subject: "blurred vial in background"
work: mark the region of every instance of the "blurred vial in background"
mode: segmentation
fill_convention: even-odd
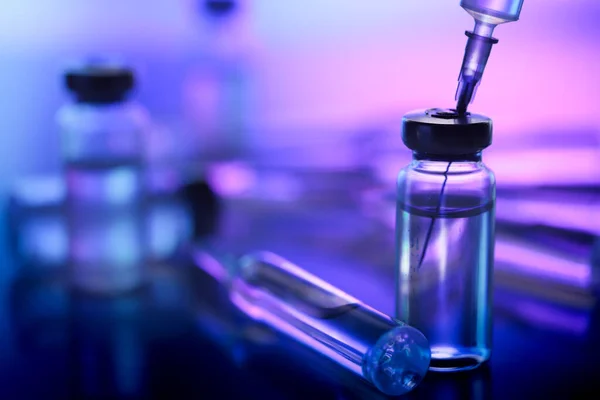
[[[200,154],[203,158],[217,159],[237,156],[244,151],[246,144],[248,109],[248,95],[247,62],[250,39],[248,17],[243,0],[188,0],[190,11],[198,31],[196,51],[189,55],[187,72],[184,78],[182,93],[185,141],[178,145],[186,157],[196,160]]]
[[[596,292],[600,294],[600,236],[597,236],[594,241],[591,258],[592,272],[592,281]]]
[[[77,289],[100,294],[115,294],[132,290],[140,286],[144,280],[145,247],[144,212],[145,201],[143,180],[144,132],[149,127],[149,119],[145,109],[128,98],[134,86],[134,73],[127,68],[106,63],[93,63],[68,70],[65,75],[65,83],[73,96],[73,101],[59,109],[57,119],[62,135],[62,153],[66,186],[66,206],[71,284]]]
[[[11,256],[13,256],[22,275],[47,276],[64,275],[64,266],[68,263],[69,251],[66,205],[65,182],[57,176],[25,178],[17,183],[10,194],[7,209]],[[193,239],[213,233],[218,227],[221,207],[219,196],[207,181],[198,180],[179,187],[172,187],[167,189],[163,186],[156,187],[145,181],[144,221],[147,245],[146,262],[151,268],[172,261]]]
[[[68,317],[68,346],[63,356],[67,361],[69,398],[90,399],[141,399],[148,398],[147,387],[147,363],[149,346],[148,341],[148,318],[152,311],[152,298],[146,289],[113,298],[102,298],[77,294],[72,294]]]

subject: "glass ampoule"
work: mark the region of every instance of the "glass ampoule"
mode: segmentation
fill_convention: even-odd
[[[269,252],[251,253],[240,258],[215,256],[213,251],[197,249],[195,253],[196,264],[229,287],[231,299],[240,309],[252,318],[260,321],[315,350],[366,380],[387,395],[400,395],[408,392],[418,385],[428,370],[430,359],[430,351],[427,339],[417,329],[389,317],[375,310],[281,257]]]

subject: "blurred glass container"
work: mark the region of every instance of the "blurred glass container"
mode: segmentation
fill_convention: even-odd
[[[108,294],[126,292],[137,288],[143,284],[145,279],[144,266],[147,253],[144,220],[145,197],[143,181],[144,133],[149,127],[149,118],[145,109],[130,99],[130,93],[134,87],[134,73],[128,68],[108,63],[93,62],[67,70],[65,77],[65,84],[73,96],[73,101],[65,105],[58,111],[57,119],[62,135],[62,153],[66,192],[66,205],[71,283],[74,287],[85,291]]]
[[[217,159],[240,155],[245,152],[248,145],[248,120],[250,114],[248,67],[249,40],[252,36],[248,29],[248,14],[243,0],[190,0],[190,14],[198,32],[195,45],[197,51],[190,53],[186,62],[186,74],[183,79],[182,98],[184,132],[177,146],[181,156],[193,161],[199,157]]]
[[[499,190],[496,216],[499,221],[517,225],[530,226],[546,226],[558,229],[585,233],[596,236],[600,235],[600,226],[597,222],[600,215],[600,193],[593,190],[575,187],[567,188],[554,187],[546,188],[532,188],[505,189]]]
[[[23,273],[52,275],[56,272],[61,272],[68,259],[68,235],[65,196],[65,184],[59,175],[25,179],[18,183],[11,193],[8,207],[11,248],[18,264]],[[182,245],[191,238],[193,228],[186,202],[172,187],[168,191],[162,184],[160,189],[150,186],[148,194],[144,225],[147,227],[148,248],[147,261],[152,264],[170,259]]]
[[[148,342],[149,330],[147,322],[152,311],[152,299],[146,290],[136,292],[114,298],[100,298],[79,293],[71,295],[71,302],[68,316],[69,320],[69,339],[66,357],[69,371],[69,398],[102,399],[136,399],[147,398]]]
[[[520,290],[513,287],[495,287],[494,296],[495,311],[500,318],[505,317],[517,321],[521,324],[529,326],[548,332],[558,332],[562,334],[577,337],[584,337],[589,333],[593,322],[592,313],[595,307],[596,300],[593,296],[571,293],[570,295],[564,294],[562,299],[545,298],[525,289]],[[548,293],[558,289],[547,284],[543,289]]]
[[[8,302],[10,319],[17,348],[24,354],[46,353],[50,357],[63,358],[64,350],[68,341],[68,328],[67,323],[70,304],[69,292],[62,278],[55,276],[36,276],[34,274],[18,275],[9,288]]]
[[[592,257],[594,236],[571,231],[562,231],[543,226],[531,227],[519,225],[498,224],[496,267],[495,275],[497,279],[496,283],[500,285],[513,286],[525,286],[529,292],[534,292],[536,288],[553,287],[555,290],[548,290],[544,297],[553,297],[558,298],[563,292],[572,292],[584,294],[591,294],[599,284],[595,279],[594,265]]]
[[[600,236],[595,238],[594,244],[592,250],[591,262],[593,269],[592,277],[594,282],[600,282]]]
[[[600,230],[598,223],[598,193],[592,188],[554,188],[532,188],[515,190],[503,189],[498,194],[497,216],[499,233],[497,238],[496,269],[496,276],[502,279],[497,282],[503,284],[519,276],[521,281],[527,279],[532,282],[526,285],[531,291],[535,286],[551,285],[564,288],[560,290],[548,290],[548,294],[558,294],[565,291],[575,291],[586,294],[597,291],[600,283],[598,272],[599,265],[595,258],[594,253]]]

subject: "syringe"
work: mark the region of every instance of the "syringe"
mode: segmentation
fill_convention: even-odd
[[[428,369],[431,355],[427,339],[418,330],[391,318],[365,305],[356,299],[305,271],[288,261],[272,253],[262,252],[246,255],[238,259],[223,252],[215,250],[205,243],[195,247],[192,252],[195,264],[228,287],[232,302],[251,318],[260,321],[315,350],[365,379],[386,395],[399,395],[409,392],[421,381]]]
[[[459,78],[459,82],[455,97],[457,102],[456,109],[460,115],[464,115],[476,92],[484,72],[492,46],[499,41],[491,36],[497,25],[504,23],[518,20],[524,0],[461,0],[461,7],[475,18],[475,26],[472,32],[466,31],[468,38]]]

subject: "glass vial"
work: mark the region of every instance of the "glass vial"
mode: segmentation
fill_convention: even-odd
[[[406,146],[413,151],[413,161],[399,173],[397,184],[396,261],[396,317],[422,331],[429,340],[432,354],[430,369],[440,371],[457,371],[475,368],[490,358],[492,343],[492,280],[494,253],[494,239],[495,179],[493,174],[482,162],[481,151],[492,143],[492,121],[487,117],[471,114],[460,117],[452,110],[431,109],[406,115],[403,120],[403,140]]]
[[[144,156],[143,137],[149,121],[145,109],[128,98],[134,86],[134,73],[127,68],[112,65],[94,64],[71,69],[65,73],[65,84],[73,96],[73,101],[59,109],[57,119],[62,135],[62,153],[64,173],[66,184],[66,211],[69,249],[68,258],[71,283],[74,288],[100,294],[113,294],[132,290],[140,286],[144,280],[146,245],[144,223],[144,206],[145,202],[142,165]]]
[[[189,53],[184,74],[182,95],[184,132],[184,139],[186,146],[178,146],[188,161],[182,167],[187,171],[201,159],[217,160],[244,155],[248,150],[249,143],[248,128],[250,114],[249,105],[251,64],[253,41],[251,7],[246,0],[194,0],[189,2],[191,9],[189,14],[194,17],[192,22],[198,35],[195,39],[194,47],[198,50]]]

